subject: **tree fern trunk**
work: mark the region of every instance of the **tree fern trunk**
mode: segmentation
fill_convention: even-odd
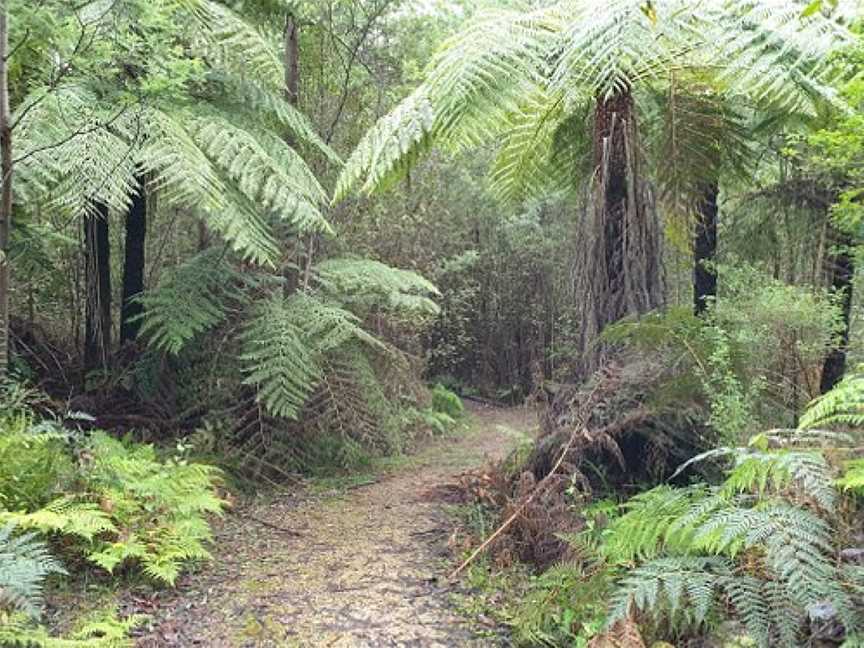
[[[836,347],[831,350],[824,362],[820,385],[821,393],[825,393],[834,387],[842,378],[845,372],[850,330],[854,272],[854,261],[851,248],[852,240],[847,234],[838,234],[836,242],[837,247],[828,257],[832,288],[839,298],[843,317],[843,328],[840,339]]]
[[[581,228],[576,274],[576,297],[581,330],[581,358],[579,372],[583,377],[597,368],[604,351],[599,339],[605,327],[629,315],[646,312],[662,304],[659,225],[651,192],[640,177],[638,143],[633,95],[628,91],[623,91],[604,99],[599,99],[595,108],[593,137],[595,174],[592,195]]]
[[[717,233],[718,200],[719,188],[715,182],[705,187],[698,209],[697,221],[695,226],[693,283],[694,297],[694,309],[697,316],[702,315],[706,310],[710,299],[716,297],[717,291],[717,277],[715,271],[706,265],[714,260],[716,253]]]
[[[0,379],[4,379],[8,371],[9,355],[9,266],[8,256],[13,203],[12,186],[13,175],[12,152],[12,134],[10,124],[10,108],[7,59],[9,38],[7,9],[4,4],[0,9],[0,181],[2,185],[0,192]]]
[[[84,219],[85,241],[85,280],[86,300],[84,354],[84,367],[86,371],[108,366],[111,346],[111,294],[110,271],[110,249],[108,215],[108,207],[103,204],[97,204],[94,214],[87,214]]]
[[[141,326],[140,316],[143,312],[143,305],[135,299],[144,292],[145,252],[147,225],[147,198],[144,177],[138,177],[138,190],[133,194],[130,208],[126,218],[125,241],[125,252],[123,276],[120,336],[121,344],[136,340]]]

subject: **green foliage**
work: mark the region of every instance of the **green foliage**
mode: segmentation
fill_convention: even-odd
[[[88,490],[110,517],[116,528],[113,539],[98,540],[88,552],[88,559],[110,572],[128,560],[139,562],[145,574],[157,581],[173,584],[185,562],[211,558],[205,546],[211,539],[210,528],[205,515],[220,513],[224,504],[214,491],[214,484],[219,478],[219,471],[209,466],[172,460],[160,461],[153,447],[141,445],[129,446],[102,433],[96,433],[91,436],[88,448],[92,463],[86,474]]]
[[[436,384],[432,391],[432,408],[436,411],[447,415],[453,419],[458,418],[464,414],[464,405],[458,395],[448,389],[440,384]]]
[[[259,400],[273,415],[288,418],[295,418],[321,379],[323,356],[353,341],[358,341],[374,347],[382,347],[381,343],[362,328],[359,319],[348,311],[299,292],[289,298],[274,297],[258,306],[244,333],[244,351],[242,356],[247,374],[246,383],[257,386]]]
[[[63,637],[55,637],[45,628],[20,615],[0,616],[0,645],[10,648],[131,648],[135,643],[129,636],[132,630],[143,623],[145,619],[142,615],[132,615],[124,619],[118,619],[115,610],[99,610],[78,622],[75,629]]]
[[[0,418],[0,507],[12,510],[33,509],[42,506],[58,495],[61,487],[71,477],[73,466],[65,447],[67,440],[65,434],[47,425],[35,426],[29,414],[21,414],[8,418]]]
[[[34,533],[16,534],[15,524],[6,524],[0,528],[0,629],[3,625],[2,616],[20,611],[33,619],[40,616],[43,603],[43,586],[45,578],[52,574],[66,573],[61,564],[52,557],[46,545],[37,539]]]
[[[176,460],[160,461],[153,447],[122,443],[101,432],[93,432],[80,450],[78,463],[73,462],[71,443],[50,425],[33,425],[29,418],[19,417],[3,428],[0,445],[7,453],[14,449],[18,467],[26,471],[3,473],[9,476],[0,481],[0,523],[49,537],[65,537],[69,547],[81,552],[93,563],[110,571],[125,563],[139,563],[146,575],[172,585],[185,562],[210,558],[205,546],[211,537],[206,515],[221,513],[223,503],[214,491],[220,474],[213,467]],[[31,476],[33,481],[21,482],[24,476]]]
[[[414,272],[391,267],[379,262],[366,259],[334,258],[319,263],[315,268],[316,278],[320,285],[322,293],[363,315],[371,309],[380,309],[399,315],[408,316],[437,315],[440,309],[428,296],[440,296],[438,289],[428,280]]]
[[[832,472],[819,452],[740,450],[731,452],[737,460],[723,485],[716,489],[701,485],[685,489],[660,487],[639,495],[624,505],[624,515],[613,522],[605,533],[604,553],[614,565],[637,564],[620,579],[607,622],[611,624],[636,612],[666,634],[679,634],[714,624],[727,613],[723,604],[727,599],[732,605],[732,615],[739,619],[759,645],[799,646],[801,626],[813,606],[829,600],[850,633],[860,625],[855,599],[838,572],[832,526],[836,512]]]
[[[858,428],[864,426],[864,374],[861,367],[848,375],[830,391],[813,401],[802,416],[799,423],[799,429],[805,430],[826,427],[835,427]]]

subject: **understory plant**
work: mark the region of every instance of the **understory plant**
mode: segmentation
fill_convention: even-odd
[[[21,530],[51,540],[63,538],[65,547],[81,554],[95,565],[113,573],[120,567],[139,566],[145,575],[155,581],[172,585],[186,562],[210,558],[206,545],[212,537],[207,515],[220,513],[224,504],[216,492],[220,474],[215,468],[172,458],[160,460],[154,447],[114,439],[102,432],[93,432],[84,437],[65,432],[55,424],[26,425],[26,418],[0,422],[0,449],[27,448],[27,462],[0,464],[0,524],[14,525]],[[22,481],[20,467],[32,464],[40,468],[40,479]]]

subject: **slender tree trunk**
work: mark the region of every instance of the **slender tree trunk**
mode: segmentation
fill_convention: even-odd
[[[8,10],[4,2],[0,6],[0,181],[2,185],[0,192],[0,379],[5,378],[8,372],[9,358],[10,319],[9,306],[10,276],[9,255],[9,242],[12,217],[13,197],[12,190],[13,174],[12,151],[12,134],[10,120],[10,105],[8,75],[8,46],[9,42],[8,23]]]
[[[831,350],[824,362],[820,385],[820,389],[823,394],[833,388],[842,378],[845,372],[850,331],[854,275],[855,271],[851,237],[846,234],[837,234],[837,247],[828,257],[832,288],[840,300],[843,320],[843,328],[840,339],[836,347]]]
[[[705,312],[711,299],[717,296],[717,279],[716,272],[708,264],[713,261],[716,255],[717,236],[718,199],[719,189],[715,182],[705,187],[698,208],[697,220],[695,226],[693,284],[693,292],[695,313],[698,317]]]
[[[122,292],[120,338],[121,344],[133,341],[137,338],[141,325],[140,316],[143,312],[143,305],[136,299],[144,292],[145,251],[147,224],[147,199],[145,178],[137,177],[138,189],[132,197],[132,203],[126,218],[125,241],[125,251]]]
[[[87,214],[84,219],[85,241],[85,273],[86,305],[84,355],[84,367],[85,371],[108,367],[111,347],[111,304],[110,251],[108,209],[104,204],[98,204],[95,214]]]
[[[285,96],[287,101],[297,107],[299,100],[299,27],[293,14],[289,13],[286,18],[284,33],[284,63],[285,85]]]

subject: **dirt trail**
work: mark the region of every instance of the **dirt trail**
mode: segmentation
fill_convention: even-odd
[[[217,531],[216,562],[199,574],[188,577],[172,600],[159,602],[153,625],[136,644],[142,648],[185,646],[236,647],[495,646],[496,640],[474,636],[467,622],[452,611],[444,577],[448,520],[444,504],[434,490],[466,470],[504,456],[530,426],[530,417],[522,410],[500,410],[473,407],[471,430],[458,438],[438,439],[399,469],[372,484],[342,493],[246,506],[235,515],[228,516]]]

